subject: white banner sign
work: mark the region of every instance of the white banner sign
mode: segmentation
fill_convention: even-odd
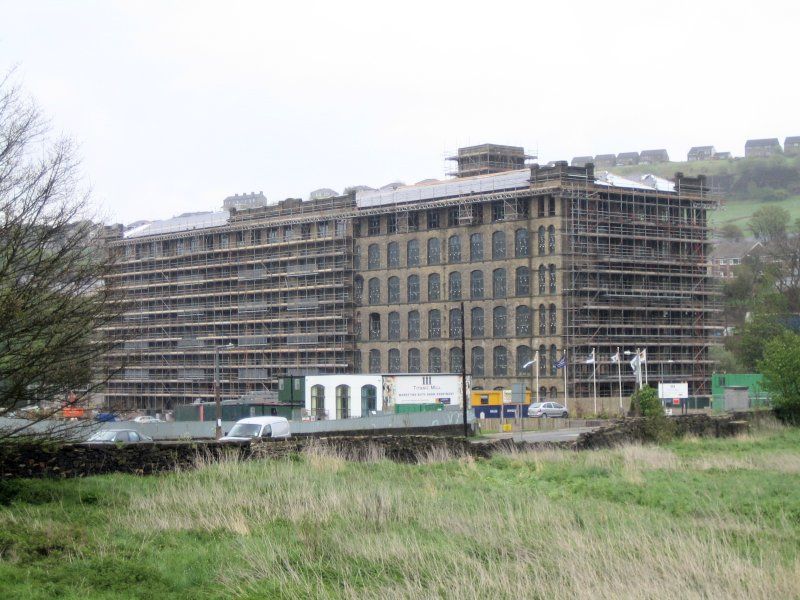
[[[658,383],[658,394],[660,399],[670,399],[679,398],[683,399],[688,398],[688,383],[684,382],[680,383]]]

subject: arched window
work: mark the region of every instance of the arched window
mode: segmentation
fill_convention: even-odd
[[[407,323],[408,329],[408,339],[420,339],[420,315],[418,311],[415,310],[408,313],[408,319]]]
[[[546,335],[547,331],[547,324],[546,320],[547,318],[546,309],[544,304],[540,304],[539,309],[539,335],[541,336]]]
[[[451,309],[449,312],[449,337],[452,339],[460,339],[461,335],[462,328],[461,309]]]
[[[354,270],[361,270],[361,250],[360,246],[356,245],[354,249],[353,260]],[[270,233],[274,232],[270,229]]]
[[[368,283],[368,298],[370,304],[380,304],[380,282],[378,278],[371,278]]]
[[[441,244],[439,238],[432,238],[427,241],[427,265],[433,265],[441,263]]]
[[[549,254],[554,254],[556,250],[556,236],[555,227],[551,224],[548,228],[548,250]]]
[[[388,340],[399,340],[401,336],[400,329],[401,331],[400,317],[399,313],[394,311],[389,313],[388,318]]]
[[[428,355],[428,372],[433,373],[441,373],[441,350],[438,348],[430,348]]]
[[[460,373],[462,370],[462,355],[460,347],[454,347],[449,350],[449,373]]]
[[[377,388],[373,385],[365,385],[361,387],[361,413],[362,417],[368,416],[373,412],[377,411]]]
[[[547,401],[548,395],[548,390],[546,386],[541,386],[539,389],[539,396],[538,400],[539,402],[543,402]]]
[[[545,227],[541,225],[538,229],[538,251],[539,255],[545,255]]]
[[[529,307],[524,305],[516,307],[515,324],[516,336],[529,336],[531,333],[531,311]]]
[[[556,281],[556,268],[554,264],[550,264],[548,267],[549,279],[549,291],[551,294],[555,294],[557,290]]]
[[[438,273],[433,273],[428,276],[428,301],[436,301],[440,300],[441,296],[441,288],[440,277]]]
[[[369,373],[381,373],[381,357],[380,350],[374,349],[369,351]]]
[[[493,309],[493,337],[506,337],[507,333],[507,311],[505,306],[498,306]]]
[[[399,349],[393,348],[388,351],[388,372],[393,373],[397,373],[401,371],[401,366],[400,353]]]
[[[470,260],[474,262],[475,261],[482,261],[484,257],[483,244],[483,235],[479,233],[475,233],[470,235]]]
[[[556,308],[555,304],[549,304],[549,332],[552,336],[557,333],[557,321]]]
[[[530,296],[530,269],[526,266],[521,266],[516,269],[515,276],[515,291],[517,296]]]
[[[449,300],[460,300],[462,296],[461,273],[456,271],[449,273],[448,280],[448,296]]]
[[[421,370],[421,354],[419,349],[415,348],[408,349],[408,373],[419,373]]]
[[[470,297],[473,299],[482,299],[484,296],[484,283],[483,272],[479,270],[475,270],[470,273]]]
[[[471,308],[471,336],[474,338],[479,338],[484,336],[484,313],[483,309],[479,307]]]
[[[516,375],[530,375],[532,372],[532,364],[530,364],[532,359],[532,351],[530,347],[526,345],[521,345],[516,347]]]
[[[529,257],[529,233],[527,229],[517,229],[515,232],[515,256],[519,258]]]
[[[360,304],[362,302],[364,282],[363,277],[357,275],[354,279],[354,298],[355,302]]]
[[[400,264],[399,244],[396,242],[390,242],[387,247],[387,266],[390,268],[398,268]]]
[[[378,244],[370,244],[368,247],[368,269],[376,269],[380,268],[380,250]]]
[[[483,347],[472,347],[471,368],[472,377],[480,377],[484,375],[485,368],[484,351]]]
[[[558,359],[557,354],[557,350],[556,345],[552,344],[550,347],[550,375],[554,377],[558,375],[556,363]]]
[[[492,258],[496,260],[506,258],[506,248],[505,233],[502,231],[495,231],[492,235]]]
[[[381,336],[381,327],[380,314],[376,313],[369,313],[369,340],[374,341],[380,340]]]
[[[557,401],[558,397],[558,392],[556,387],[555,386],[551,386],[549,392],[549,397],[550,401]]]
[[[457,235],[453,235],[448,238],[448,263],[456,263],[461,261],[461,252],[460,237]]]
[[[441,312],[437,309],[433,309],[428,312],[428,339],[439,339],[441,336]]]
[[[420,301],[420,284],[418,275],[410,275],[407,279],[407,301],[410,303],[416,303]]]
[[[538,357],[539,371],[539,376],[547,376],[547,349],[545,345],[540,345]]]
[[[344,384],[336,386],[336,418],[339,419],[349,418],[350,414],[349,406],[350,402],[350,386]]]
[[[325,389],[323,385],[317,384],[311,387],[311,404],[310,408],[311,416],[317,419],[324,419],[325,415]]]
[[[508,368],[507,364],[508,360],[507,349],[502,346],[495,346],[493,350],[493,370],[494,376],[506,376]]]
[[[406,262],[408,267],[414,267],[420,265],[420,258],[419,243],[417,239],[412,239],[407,242]]]
[[[504,298],[507,296],[506,275],[506,270],[503,268],[498,268],[493,271],[493,298]]]
[[[546,268],[544,265],[540,265],[538,271],[538,284],[539,294],[544,294],[546,291]]]
[[[387,286],[387,294],[389,303],[400,303],[400,282],[398,277],[393,276],[388,279]]]

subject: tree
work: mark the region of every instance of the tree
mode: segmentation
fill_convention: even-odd
[[[113,303],[102,281],[110,266],[111,254],[105,251],[102,241],[103,227],[88,221],[88,195],[81,190],[74,144],[68,139],[53,139],[39,110],[7,76],[0,81],[0,316],[0,413],[22,406],[35,404],[46,407],[39,413],[43,419],[56,413],[67,399],[79,406],[101,382],[93,370],[115,343],[102,334],[101,328],[114,317]],[[28,424],[14,430],[0,433],[0,437],[21,432]]]
[[[800,335],[785,330],[781,335],[775,337],[768,342],[764,350],[763,360],[759,361],[758,367],[764,378],[764,388],[770,395],[772,404],[778,417],[785,421],[796,425],[800,423]]]
[[[751,217],[749,227],[754,236],[763,243],[770,243],[784,238],[786,234],[787,228],[791,221],[790,213],[785,209],[777,206],[765,206],[755,211]]]
[[[674,424],[666,415],[661,400],[658,396],[656,389],[648,386],[638,390],[631,396],[630,403],[629,416],[636,417],[643,417],[641,432],[643,440],[659,442],[666,441],[674,435]]]
[[[738,242],[742,240],[744,236],[742,230],[739,226],[734,223],[726,223],[720,230],[720,234],[723,239],[734,241]]]
[[[785,328],[774,315],[756,313],[738,330],[736,335],[726,341],[726,346],[728,350],[732,351],[738,362],[746,371],[753,372],[764,355],[765,348],[770,341],[784,332]]]

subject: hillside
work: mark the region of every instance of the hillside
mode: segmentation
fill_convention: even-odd
[[[747,159],[741,158],[719,161],[673,162],[650,165],[638,165],[626,167],[614,167],[613,172],[625,176],[652,173],[661,177],[672,178],[677,171],[689,175],[707,174],[713,190],[721,195],[723,202],[720,209],[711,214],[711,224],[717,227],[731,222],[745,228],[750,217],[758,208],[770,205],[779,206],[788,210],[793,220],[800,218],[800,156],[778,156],[765,159]]]

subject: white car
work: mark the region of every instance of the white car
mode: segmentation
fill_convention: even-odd
[[[267,416],[261,417],[251,417],[239,420],[233,427],[220,441],[243,442],[264,439],[286,439],[291,437],[289,423],[285,417]]]
[[[568,418],[569,415],[567,409],[561,404],[554,402],[540,402],[531,404],[528,410],[528,416],[534,418]]]
[[[165,421],[152,416],[138,416],[131,420],[137,423],[161,423]]]

